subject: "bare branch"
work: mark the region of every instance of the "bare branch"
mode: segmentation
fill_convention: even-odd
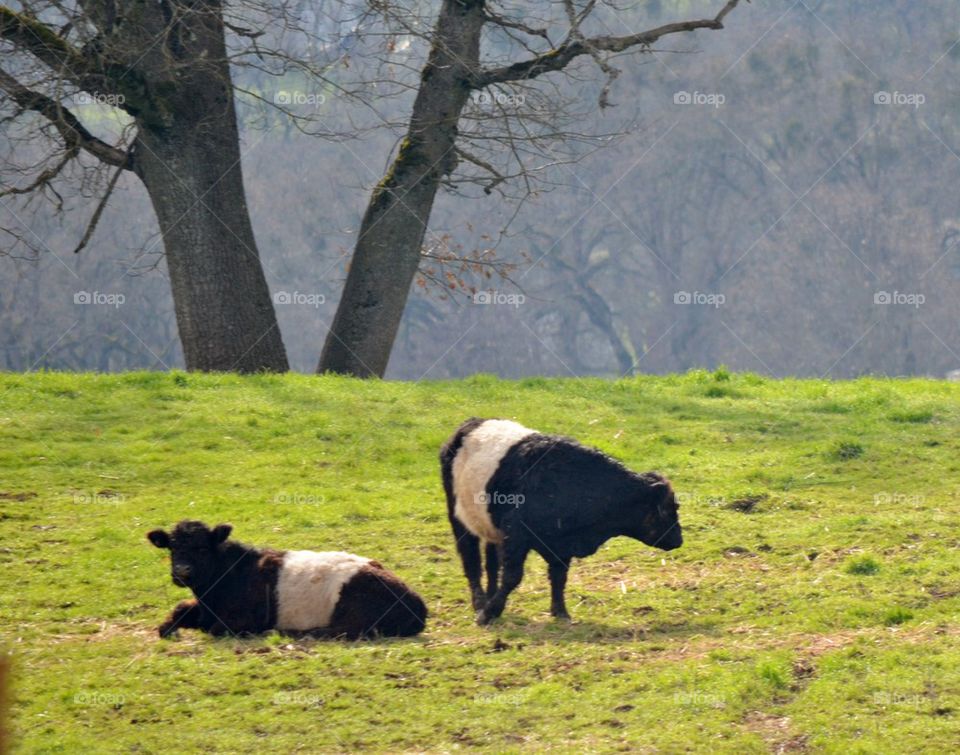
[[[74,254],[78,253],[85,248],[95,231],[101,216],[124,168],[119,166],[111,178],[104,195],[98,204],[88,224],[85,232],[80,242],[74,250]]]
[[[456,147],[457,154],[469,162],[487,171],[495,177],[490,182],[484,182],[485,184],[483,189],[485,193],[489,195],[495,187],[507,179],[507,177],[503,175],[495,168],[490,164],[475,156],[460,147]]]
[[[564,0],[564,8],[570,27],[567,39],[574,39],[581,40],[584,38],[580,28],[582,23],[595,7],[596,0],[589,0],[582,11],[578,14],[575,9],[573,4],[573,0]]]
[[[126,169],[133,170],[129,152],[106,143],[89,132],[75,115],[55,100],[41,93],[30,90],[4,71],[0,70],[0,90],[4,91],[22,109],[36,112],[42,115],[57,129],[69,149],[81,148],[105,163]]]
[[[610,105],[609,96],[612,85],[622,71],[609,63],[606,57],[602,55],[600,51],[590,45],[590,40],[585,39],[580,27],[585,19],[592,11],[595,6],[595,0],[590,0],[578,15],[571,0],[564,0],[564,7],[570,27],[567,39],[585,42],[588,48],[588,52],[596,64],[605,75],[606,80],[601,90],[598,100],[599,108],[604,109]]]
[[[527,60],[507,66],[484,70],[474,76],[470,86],[474,89],[482,89],[492,84],[532,79],[548,73],[562,70],[578,57],[593,54],[597,51],[619,53],[634,47],[648,47],[665,36],[702,29],[723,30],[723,20],[738,5],[741,0],[729,0],[715,18],[671,23],[640,33],[623,36],[599,36],[588,38],[577,38],[576,34],[558,47]]]
[[[62,155],[60,160],[54,165],[41,171],[39,175],[29,184],[23,187],[11,187],[0,190],[0,198],[6,196],[30,194],[37,190],[43,189],[49,187],[50,182],[58,176],[69,162],[76,157],[79,147],[68,147]]]
[[[517,30],[531,36],[537,36],[543,38],[548,44],[552,44],[546,29],[532,27],[519,21],[514,21],[501,16],[488,8],[485,8],[486,17],[489,22],[504,28]]]
[[[86,65],[83,56],[55,31],[35,18],[22,13],[18,13],[5,6],[0,6],[0,38],[10,42],[18,48],[31,54],[38,60],[53,69],[63,71],[67,74],[76,77],[86,72]]]

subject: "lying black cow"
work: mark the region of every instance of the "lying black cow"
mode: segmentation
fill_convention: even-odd
[[[180,602],[158,630],[161,637],[170,637],[179,629],[194,628],[216,635],[256,634],[275,629],[283,633],[354,639],[381,636],[411,636],[423,631],[428,611],[422,599],[399,578],[376,561],[349,553],[259,549],[228,539],[232,529],[227,523],[210,528],[200,521],[183,520],[170,533],[158,528],[146,536],[156,547],[171,550],[171,574],[174,584],[191,589],[197,598]]]

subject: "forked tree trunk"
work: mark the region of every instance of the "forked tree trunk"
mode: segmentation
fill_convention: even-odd
[[[390,170],[374,190],[364,216],[342,297],[320,358],[318,372],[336,372],[364,377],[383,376],[420,259],[422,243],[440,181],[458,164],[455,149],[458,119],[471,91],[469,81],[478,68],[481,31],[485,22],[483,0],[443,0],[434,34],[432,46],[412,112],[410,129]]]

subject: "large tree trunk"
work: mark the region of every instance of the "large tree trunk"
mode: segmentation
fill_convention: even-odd
[[[342,297],[321,355],[318,371],[350,374],[364,377],[383,376],[420,258],[422,243],[440,181],[455,168],[457,161],[455,149],[458,119],[471,91],[469,81],[478,68],[480,37],[485,20],[482,0],[443,0],[434,34],[432,46],[413,108],[410,129],[390,170],[374,190],[364,216]]]
[[[243,185],[239,137],[219,6],[213,3],[204,11],[185,18],[184,27],[174,27],[170,53],[188,61],[162,100],[168,107],[155,107],[155,117],[142,116],[133,165],[146,186],[157,216],[165,249],[179,332],[187,366],[189,370],[251,372],[288,370],[288,362],[250,222]],[[172,67],[165,56],[153,61],[146,58],[143,64],[153,66],[157,77],[169,76]]]
[[[218,134],[211,123],[209,133],[177,128],[160,135],[142,131],[137,147],[137,169],[149,193],[161,229],[180,338],[188,370],[252,372],[288,370],[288,362],[252,230],[245,201],[235,127]]]

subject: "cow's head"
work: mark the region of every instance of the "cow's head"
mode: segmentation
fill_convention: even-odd
[[[642,474],[643,484],[641,489],[640,526],[635,536],[647,545],[665,550],[672,550],[681,546],[683,542],[681,526],[679,520],[679,506],[671,484],[668,479],[657,473]]]
[[[170,534],[160,528],[149,532],[146,536],[154,546],[171,550],[171,574],[174,584],[183,587],[187,587],[195,591],[209,589],[217,580],[221,578],[230,565],[225,565],[221,547],[230,535],[232,528],[230,524],[221,524],[211,529],[201,521],[183,520],[176,525]]]

